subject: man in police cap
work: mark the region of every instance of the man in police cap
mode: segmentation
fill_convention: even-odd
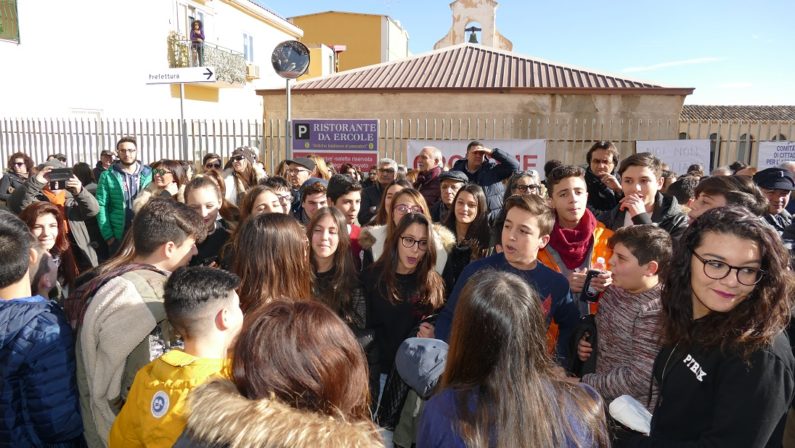
[[[453,201],[457,193],[468,181],[467,175],[460,171],[448,171],[441,173],[439,177],[440,181],[440,199],[435,205],[431,207],[431,217],[434,222],[444,222],[452,206]]]
[[[792,215],[786,210],[790,197],[791,192],[795,189],[795,175],[791,172],[782,168],[768,168],[756,173],[753,177],[754,182],[758,185],[769,201],[768,213],[763,218],[781,234],[792,222]]]

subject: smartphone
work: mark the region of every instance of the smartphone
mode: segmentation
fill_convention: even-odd
[[[49,190],[62,190],[66,188],[66,182],[72,177],[73,173],[73,168],[57,168],[50,171],[49,176]]]

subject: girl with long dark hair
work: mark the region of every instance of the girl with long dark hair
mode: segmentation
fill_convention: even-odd
[[[78,270],[76,262],[67,234],[66,222],[63,213],[59,207],[48,202],[38,201],[30,204],[18,215],[28,226],[33,234],[45,250],[49,252],[58,265],[58,276],[59,288],[51,294],[52,298],[61,299],[60,286],[67,286],[72,289],[78,274]]]
[[[795,389],[795,364],[789,340],[783,331],[789,323],[793,297],[793,275],[788,269],[789,257],[775,231],[747,209],[739,207],[720,207],[706,211],[690,225],[675,248],[662,288],[663,346],[655,361],[652,377],[659,391],[649,436],[638,436],[627,441],[624,446],[686,446],[759,447],[781,446],[784,423]]]
[[[417,438],[417,447],[609,447],[603,406],[598,394],[589,386],[571,384],[560,374],[546,347],[546,326],[542,304],[533,288],[519,276],[508,272],[486,271],[467,282],[461,294],[453,321],[449,350],[439,392],[426,403]]]
[[[449,212],[444,224],[455,236],[456,242],[449,255],[442,276],[445,282],[446,290],[451,291],[461,272],[470,262],[488,255],[491,248],[490,240],[491,236],[488,221],[488,205],[482,188],[475,184],[467,184],[457,192],[452,204],[452,213]]]
[[[290,216],[279,213],[268,213],[249,218],[242,223],[232,247],[235,256],[231,270],[241,278],[241,284],[239,292],[241,309],[247,313],[273,300],[309,300],[311,296],[311,280],[308,274],[311,270],[307,252],[306,235],[297,220]]]

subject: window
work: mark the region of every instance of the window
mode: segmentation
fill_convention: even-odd
[[[17,0],[0,0],[0,40],[5,40],[20,43],[19,30],[19,26],[17,4]]]
[[[245,33],[243,35],[243,53],[245,60],[249,63],[254,63],[253,40],[253,36]]]
[[[746,163],[750,163],[751,150],[753,145],[754,139],[753,135],[747,134],[742,134],[739,139],[738,144],[737,160],[742,161]]]
[[[713,133],[709,135],[710,145],[710,170],[714,168],[718,159],[719,154],[718,153],[720,146],[721,142],[720,141],[720,137],[717,133]]]
[[[777,134],[770,139],[773,141],[786,141],[787,139],[785,135],[781,134]]]
[[[192,28],[192,25],[195,20],[200,20],[202,24],[202,28],[206,37],[208,28],[207,24],[205,11],[194,6],[193,5],[180,2],[176,2],[176,32],[188,39]],[[4,0],[0,0],[1,3]]]
[[[688,139],[688,134],[685,132],[680,132],[677,139],[684,140]]]

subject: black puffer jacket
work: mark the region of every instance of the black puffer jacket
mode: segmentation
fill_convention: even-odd
[[[619,201],[624,195],[615,192],[608,187],[587,167],[585,174],[585,181],[587,186],[588,196],[588,205],[595,214],[605,211],[611,210],[618,205]]]
[[[651,216],[647,213],[643,213],[632,218],[633,223],[637,225],[642,224],[654,224],[668,232],[673,239],[679,239],[686,229],[688,225],[688,220],[687,215],[683,212],[675,198],[658,192],[655,198],[655,203],[654,210]],[[600,213],[596,218],[611,230],[615,231],[624,226],[625,217],[626,211],[620,210],[620,206],[617,206],[611,210]]]

